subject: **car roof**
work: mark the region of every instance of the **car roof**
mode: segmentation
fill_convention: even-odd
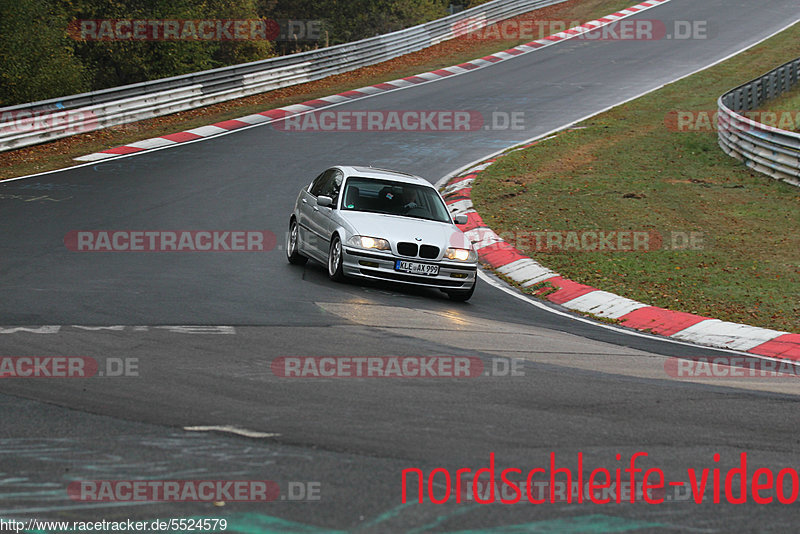
[[[377,168],[373,167],[355,166],[343,166],[338,166],[344,172],[347,177],[354,176],[396,181],[396,182],[411,183],[433,187],[431,183],[423,178],[415,175],[403,172]]]

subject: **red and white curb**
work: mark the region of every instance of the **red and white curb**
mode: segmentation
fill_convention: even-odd
[[[286,116],[310,112],[381,93],[439,80],[450,76],[462,74],[541,49],[613,23],[619,20],[665,3],[671,0],[648,0],[629,8],[546,37],[519,46],[458,65],[361,88],[289,106],[278,108],[185,131],[139,141],[74,158],[79,161],[89,162],[173,146],[190,141],[216,136],[249,126],[280,121]]]
[[[800,334],[786,332],[723,321],[707,317],[655,307],[564,278],[524,254],[503,240],[485,224],[473,207],[471,196],[472,183],[477,176],[497,160],[512,152],[530,147],[537,141],[488,159],[458,174],[449,180],[442,192],[452,214],[467,214],[468,222],[463,228],[467,236],[473,241],[482,263],[526,289],[541,283],[535,290],[534,294],[573,311],[616,320],[622,326],[687,342],[719,348],[740,351],[773,358],[800,361]]]

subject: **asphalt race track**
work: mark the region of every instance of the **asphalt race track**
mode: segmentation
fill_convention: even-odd
[[[791,380],[673,380],[663,371],[667,357],[721,354],[712,350],[619,331],[543,310],[481,281],[469,303],[454,303],[435,290],[406,289],[384,284],[330,282],[322,265],[289,266],[282,247],[289,214],[298,191],[323,169],[334,164],[366,164],[417,173],[432,181],[494,151],[554,129],[700,69],[774,33],[799,16],[797,0],[673,0],[634,18],[708,21],[709,39],[641,41],[569,41],[473,72],[348,103],[336,110],[467,110],[525,114],[525,129],[463,132],[287,132],[265,125],[198,142],[0,184],[0,356],[86,356],[100,361],[136,358],[139,376],[0,380],[0,518],[46,518],[76,520],[225,517],[234,532],[452,532],[791,531],[800,517],[797,505],[697,503],[678,497],[657,506],[644,503],[458,504],[401,504],[401,471],[487,467],[494,452],[498,468],[548,466],[553,451],[559,466],[576,471],[578,453],[583,452],[585,469],[625,467],[634,451],[648,452],[638,467],[659,467],[670,479],[687,481],[686,468],[736,468],[743,451],[750,466],[778,470],[800,464],[796,386]],[[520,358],[520,375],[451,379],[294,379],[275,376],[269,364],[281,356],[477,356],[490,366],[493,358]],[[286,497],[290,488],[304,487],[306,496],[269,503],[83,502],[70,499],[65,488],[71,481],[136,479],[275,480]],[[267,230],[277,235],[278,247],[263,253],[75,253],[64,247],[64,236],[72,230]],[[219,425],[263,433],[261,437],[183,430],[187,427]],[[754,64],[754,75],[771,68]],[[317,487],[319,498],[306,498]]]

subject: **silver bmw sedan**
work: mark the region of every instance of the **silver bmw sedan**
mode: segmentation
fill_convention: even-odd
[[[455,224],[466,224],[466,215],[452,218],[440,194],[430,183],[418,176],[370,167],[336,166],[326,170],[300,191],[290,218],[286,246],[288,262],[296,265],[305,264],[310,257],[327,265],[329,277],[337,282],[349,277],[360,277],[433,287],[442,290],[453,300],[466,301],[473,295],[477,280],[477,253],[468,238]]]

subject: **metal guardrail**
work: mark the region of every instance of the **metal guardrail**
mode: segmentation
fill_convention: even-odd
[[[560,3],[567,0],[494,0],[479,6],[424,24],[355,42],[238,65],[76,95],[8,107],[0,109],[0,151],[22,147],[84,132],[169,114],[311,81],[385,61],[456,37],[461,30],[482,28],[489,22],[510,18],[538,8]]]
[[[718,100],[718,113],[717,120],[719,145],[727,154],[738,159],[754,170],[800,187],[800,134],[765,125],[742,115],[742,113],[760,108],[764,103],[777,97],[789,90],[797,84],[800,71],[800,57],[783,65],[754,80],[744,84],[722,95]]]

